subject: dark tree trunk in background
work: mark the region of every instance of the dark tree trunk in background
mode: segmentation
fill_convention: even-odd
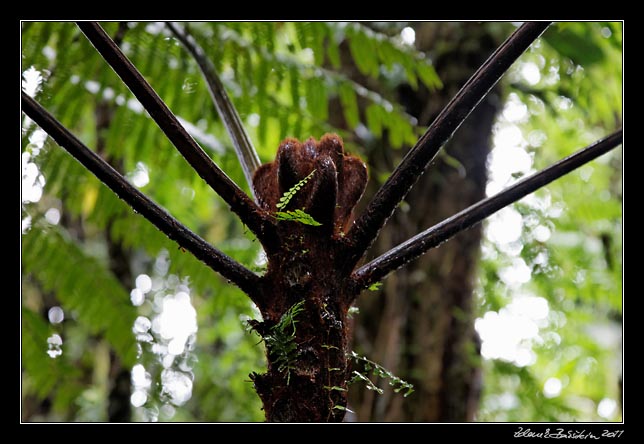
[[[110,349],[110,365],[108,381],[110,385],[108,389],[107,418],[108,422],[130,422],[132,419],[132,412],[130,400],[131,394],[131,373],[129,368],[123,366],[120,360],[114,351]],[[130,268],[129,252],[126,251],[121,244],[114,241],[109,234],[112,228],[108,226],[108,249],[110,260],[110,268],[115,275],[126,289],[132,287],[133,277]]]
[[[107,401],[107,422],[130,422],[132,418],[132,412],[130,400],[131,392],[131,373],[129,368],[123,366],[120,360],[114,351],[110,349],[110,365],[109,374],[107,379],[109,383]],[[109,265],[111,271],[117,278],[125,289],[129,289],[134,281],[132,276],[130,256],[131,252],[120,243],[112,238],[111,233],[112,222],[109,221],[106,231],[106,240],[108,249]],[[114,104],[102,101],[97,104],[95,113],[97,140],[97,152],[105,158],[105,132],[109,130],[114,112]],[[113,38],[116,44],[120,45],[128,28],[126,22],[120,22],[116,33]],[[123,163],[107,156],[106,161],[123,171]]]
[[[107,422],[130,422],[132,414],[130,401],[131,391],[131,374],[129,369],[123,366],[120,360],[114,351],[110,349],[110,365],[109,374],[107,379],[109,383],[107,401]],[[124,248],[122,244],[111,237],[112,222],[109,222],[106,231],[106,240],[107,244],[110,270],[116,277],[124,288],[128,289],[132,286],[133,278],[130,266],[130,252]],[[113,105],[106,102],[98,102],[95,113],[97,138],[97,152],[105,158],[105,140],[104,133],[110,128],[114,110]],[[106,160],[111,164],[118,163],[117,167],[122,170],[122,163],[108,157]]]
[[[378,383],[385,391],[383,395],[359,388],[352,388],[350,403],[360,421],[457,422],[472,421],[477,410],[480,391],[480,378],[478,338],[473,326],[474,316],[473,295],[481,238],[481,224],[468,230],[388,277],[378,293],[363,293],[358,303],[360,309],[355,328],[354,347],[402,378],[414,384],[415,392],[405,398],[389,389],[386,380]],[[497,88],[489,94],[443,149],[452,160],[440,153],[388,223],[370,253],[372,258],[484,197],[487,178],[486,161],[489,150],[492,125],[501,105]],[[399,99],[410,114],[418,118],[420,125],[427,126],[469,77],[485,60],[498,44],[484,25],[473,23],[420,23],[415,25],[417,48],[429,54],[438,53],[437,43],[449,47],[432,58],[445,88],[437,92],[401,87]],[[380,170],[391,171],[400,159],[391,160],[391,148],[384,146],[371,151],[369,163]]]

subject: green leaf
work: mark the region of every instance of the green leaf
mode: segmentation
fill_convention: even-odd
[[[310,46],[313,51],[314,59],[316,65],[321,66],[324,62],[324,43],[326,35],[328,28],[324,23],[320,22],[311,22],[311,30],[312,34],[310,37]]]
[[[361,73],[366,75],[377,76],[378,72],[378,66],[377,53],[370,39],[366,37],[364,33],[354,27],[350,29],[352,31],[349,36],[349,46],[353,61]]]
[[[601,46],[595,44],[595,36],[590,31],[587,26],[570,26],[576,24],[566,24],[569,26],[555,26],[545,32],[543,36],[544,40],[562,55],[567,57],[576,63],[585,66],[601,62],[604,58],[604,52]]]
[[[307,105],[312,115],[321,121],[326,121],[328,118],[328,102],[327,91],[323,79],[319,77],[314,77],[306,83],[306,95]]]
[[[392,374],[392,373],[376,363],[362,356],[358,355],[354,350],[348,356],[352,358],[356,364],[363,364],[365,371],[372,371],[373,375],[387,380],[390,386],[392,386],[396,393],[405,390],[404,397],[405,397],[414,392],[413,385]],[[348,382],[364,381],[367,385],[367,389],[375,391],[382,395],[383,390],[375,385],[368,377],[354,369],[353,374],[353,378]]]
[[[275,23],[271,22],[255,22],[255,44],[259,47],[265,47],[269,52],[273,52],[275,48]]]
[[[300,79],[299,72],[295,66],[290,66],[288,72],[289,72],[290,88],[291,97],[292,103],[293,108],[298,109],[300,108]]]
[[[284,193],[282,197],[281,196],[277,205],[276,204],[277,209],[282,209],[286,207],[290,201],[295,195],[311,178],[317,170],[314,170]]]
[[[382,116],[384,110],[378,105],[374,104],[370,104],[366,109],[365,113],[366,115],[367,124],[370,130],[376,138],[380,138],[382,135],[383,121]]]
[[[383,41],[381,45],[378,45],[378,55],[380,59],[388,69],[391,69],[398,60],[398,52],[390,42]]]
[[[429,64],[424,61],[419,61],[415,66],[417,75],[426,87],[427,86],[432,91],[443,88],[443,85],[434,68],[431,64]]]
[[[416,68],[416,64],[412,58],[406,55],[400,59],[400,63],[403,67],[405,72],[408,83],[413,90],[418,90],[418,81],[415,66]]]
[[[383,284],[381,283],[383,282],[376,282],[372,284],[368,287],[369,292],[370,291],[376,291],[380,289]]]
[[[340,85],[339,92],[339,96],[343,109],[345,118],[348,124],[352,128],[357,127],[360,122],[358,103],[354,89],[348,84],[345,83]]]
[[[355,413],[355,412],[346,407],[339,405],[335,405],[334,404],[333,409],[341,410],[342,411],[346,411],[350,413]]]
[[[264,146],[267,144],[269,125],[268,125],[270,113],[269,110],[269,104],[264,95],[258,97],[259,124],[257,128],[257,134],[258,140],[260,145]]]
[[[353,372],[354,378],[348,383],[352,383],[357,381],[361,381],[365,383],[366,383],[366,388],[369,390],[375,391],[379,394],[383,394],[384,392],[381,388],[377,387],[370,379],[361,373],[357,371],[354,370]]]
[[[297,317],[304,309],[304,300],[301,300],[289,308],[280,318],[279,322],[272,327],[267,335],[262,337],[266,345],[268,353],[272,356],[273,361],[278,367],[278,372],[287,372],[287,386],[290,380],[290,370],[294,368],[294,363],[299,353],[295,340]]]
[[[276,212],[275,215],[277,220],[286,221],[291,221],[301,223],[306,225],[315,226],[321,226],[322,224],[316,221],[313,217],[298,208],[297,210],[281,212]]]
[[[302,49],[310,46],[309,42],[311,38],[312,34],[312,23],[308,22],[295,22],[294,25],[297,39],[299,44]]]
[[[327,55],[332,66],[336,69],[341,69],[341,61],[339,49],[339,44],[335,41],[333,37],[330,37],[326,44],[327,50]]]
[[[324,386],[325,389],[331,391],[347,391],[346,389],[338,386]]]
[[[398,116],[392,113],[390,113],[387,120],[386,120],[389,131],[389,143],[395,148],[401,148],[403,144],[405,139],[404,132],[404,128],[405,124],[404,120],[397,118]]]

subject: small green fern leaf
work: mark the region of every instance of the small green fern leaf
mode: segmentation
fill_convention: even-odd
[[[353,359],[356,364],[363,364],[365,372],[370,372],[375,376],[385,379],[393,389],[396,394],[404,390],[403,396],[407,397],[415,390],[412,384],[394,375],[387,369],[363,356],[359,355],[354,351],[352,351],[349,356]],[[350,384],[359,381],[366,383],[367,389],[375,391],[380,394],[382,394],[383,390],[375,385],[366,375],[357,371],[353,371],[353,377],[347,382]]]
[[[297,317],[303,310],[304,300],[302,300],[290,307],[281,317],[278,323],[271,328],[269,334],[263,337],[269,354],[273,357],[273,361],[280,373],[286,372],[287,382],[287,386],[290,381],[290,370],[294,368],[294,363],[299,353],[297,347],[295,340]]]
[[[346,407],[339,405],[335,405],[334,404],[333,409],[335,409],[348,412],[351,413],[355,413],[355,412]]]
[[[385,392],[381,388],[377,387],[368,377],[361,373],[357,371],[353,371],[353,377],[347,382],[350,384],[355,383],[353,382],[361,381],[365,383],[368,390],[376,391],[378,394],[382,394]]]
[[[302,210],[298,209],[293,211],[277,212],[275,213],[276,219],[282,221],[291,221],[301,223],[306,225],[315,226],[321,226],[322,224],[317,221],[310,215]]]
[[[276,206],[280,210],[286,207],[286,206],[295,195],[311,178],[316,171],[315,168],[311,173],[297,183],[287,191],[283,195]]]
[[[376,283],[371,284],[368,288],[369,291],[376,291],[382,286],[382,282],[374,282]]]
[[[295,210],[279,211],[275,212],[275,218],[280,221],[289,221],[298,222],[306,225],[315,226],[319,226],[322,224],[315,220],[312,216],[300,209]],[[311,173],[297,183],[283,194],[276,206],[278,210],[284,209],[296,194],[312,177],[316,170],[314,169]]]
[[[324,386],[324,389],[331,391],[347,391],[347,389],[337,386]]]

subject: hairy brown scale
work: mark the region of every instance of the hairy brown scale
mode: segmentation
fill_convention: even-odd
[[[328,230],[331,226],[336,234],[347,229],[352,220],[352,210],[364,192],[368,178],[366,165],[358,157],[345,154],[342,139],[336,134],[325,134],[318,143],[313,137],[303,143],[293,138],[287,138],[280,144],[275,161],[261,166],[254,174],[253,185],[260,204],[265,210],[276,211],[276,206],[281,196],[298,182],[315,170],[315,174],[302,191],[298,193],[290,203],[288,209],[302,209],[321,223]]]

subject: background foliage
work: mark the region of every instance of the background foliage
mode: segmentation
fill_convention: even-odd
[[[243,327],[243,319],[256,315],[246,296],[156,231],[51,140],[43,143],[36,127],[23,118],[22,361],[23,420],[106,421],[116,367],[144,366],[147,376],[136,379],[138,369],[132,372],[133,391],[146,392],[146,402],[133,413],[134,420],[262,421],[261,405],[246,375],[263,367],[263,344]],[[604,399],[620,400],[620,342],[605,342],[609,332],[622,332],[621,149],[585,167],[514,206],[522,221],[521,237],[511,246],[485,241],[478,293],[482,317],[489,311],[501,312],[522,291],[547,299],[550,315],[540,326],[540,340],[532,340],[533,363],[524,367],[498,359],[485,361],[484,394],[479,420],[524,421],[619,419],[619,405],[609,418],[598,416],[597,405]],[[407,23],[217,23],[190,23],[190,29],[214,63],[264,162],[271,161],[279,143],[286,135],[303,139],[332,131],[340,133],[349,151],[364,155],[369,139],[386,137],[397,150],[411,146],[423,131],[396,101],[396,88],[401,84],[438,90],[450,79],[439,79],[431,64],[431,54],[420,54],[400,36]],[[135,99],[72,23],[22,23],[22,79],[40,79],[36,99],[79,137],[187,226],[247,267],[262,270],[260,246],[178,154]],[[622,102],[621,23],[572,23],[553,26],[504,78],[507,103],[526,108],[519,121],[502,114],[497,125],[515,125],[524,137],[523,147],[534,161],[532,169],[542,167],[620,126]],[[121,34],[123,50],[207,152],[237,184],[247,189],[242,172],[195,63],[159,23],[102,23],[109,35]],[[169,341],[153,326],[167,297],[188,294],[195,309],[198,331],[191,333],[181,353],[168,353]],[[520,286],[508,285],[499,275],[519,258],[531,269],[531,279]],[[564,385],[558,397],[543,396],[544,383],[555,376]],[[46,353],[52,333],[63,337],[62,354],[53,359]],[[66,319],[61,323],[48,322],[49,308],[62,306]],[[332,113],[342,113],[349,129],[331,127]],[[347,44],[353,59],[350,67],[340,58],[339,47]],[[512,24],[484,24],[497,33],[508,35]],[[356,69],[368,80],[359,85],[345,73]],[[34,184],[42,186],[42,196],[24,199]],[[137,277],[144,274],[151,278],[151,287],[144,292]],[[181,397],[171,387],[179,380],[189,395]],[[526,66],[537,67],[539,79],[526,76]],[[545,226],[552,236],[535,236],[537,226]],[[459,50],[444,47],[450,42],[436,42],[436,51]],[[373,180],[382,180],[388,172],[371,171]],[[140,317],[147,318],[153,328],[140,327]],[[120,259],[128,264],[124,273],[115,263]],[[145,295],[141,305],[131,303],[140,296],[136,289]]]

